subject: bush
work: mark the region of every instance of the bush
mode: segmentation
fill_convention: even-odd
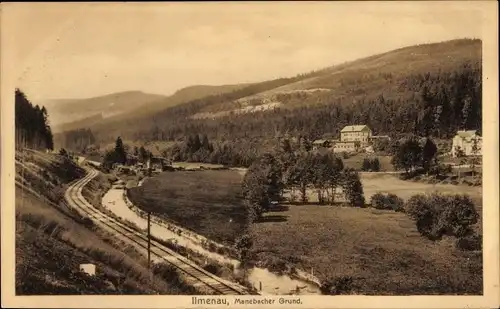
[[[206,265],[202,268],[209,272],[217,276],[219,276],[221,274],[222,270],[221,266],[217,265],[219,264],[210,263]]]
[[[457,248],[464,251],[472,251],[481,250],[482,248],[482,237],[478,235],[467,235],[469,236],[462,237],[456,240],[456,248]]]
[[[363,187],[359,177],[358,173],[352,169],[345,169],[343,176],[343,183],[342,187],[344,191],[347,200],[351,206],[358,207],[364,207],[365,201]]]
[[[273,256],[271,256],[266,259],[265,259],[261,265],[261,267],[266,268],[270,271],[277,274],[282,275],[288,272],[289,270],[289,266],[287,261],[279,257]]]
[[[404,210],[404,202],[401,198],[394,194],[390,193],[386,195],[379,192],[378,192],[372,196],[370,202],[371,206],[374,208],[384,210],[393,210],[399,212],[405,211]]]
[[[440,165],[435,165],[430,167],[429,172],[429,174],[438,176],[442,175],[446,175],[451,173],[452,172],[452,168],[451,165],[447,164],[438,164]]]
[[[461,237],[472,234],[471,226],[477,222],[479,216],[472,201],[468,195],[443,195],[435,193],[427,196],[420,194],[416,195],[410,198],[405,205],[405,210],[409,217],[415,221],[420,234],[432,240],[436,240],[441,239],[443,235]]]
[[[376,172],[380,171],[380,163],[378,158],[368,159],[370,158],[364,158],[363,160],[362,167],[362,171],[371,171]]]
[[[354,288],[353,283],[354,281],[352,277],[348,276],[340,276],[342,277],[337,277],[333,279],[327,280],[321,285],[320,289],[323,295],[335,295],[350,294]]]

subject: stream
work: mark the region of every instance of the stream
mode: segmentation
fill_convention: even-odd
[[[320,294],[319,288],[314,284],[285,275],[279,275],[272,273],[266,269],[255,267],[248,270],[248,280],[259,290],[261,294],[276,295],[307,295]],[[151,234],[156,237],[165,240],[170,240],[175,242],[179,245],[199,253],[208,258],[226,264],[230,264],[234,266],[235,272],[240,272],[239,265],[240,261],[207,250],[192,240],[177,234],[158,224],[151,222]],[[135,223],[140,229],[147,229],[147,220],[141,217],[132,210],[128,208],[123,197],[124,190],[122,186],[113,185],[113,187],[103,196],[102,205],[123,219]]]

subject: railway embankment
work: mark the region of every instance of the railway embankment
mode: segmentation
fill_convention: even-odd
[[[175,279],[175,275],[168,271],[159,271],[152,277],[147,268],[147,260],[107,233],[96,227],[94,223],[74,210],[64,199],[64,193],[71,184],[84,176],[85,171],[70,160],[60,155],[29,150],[16,152],[16,197],[15,201],[16,223],[16,266],[15,271],[17,295],[57,294],[73,295],[94,294],[189,294]],[[106,187],[105,183],[99,187],[89,187],[89,192],[97,197],[103,193]],[[96,273],[88,273],[80,269],[81,264],[94,264]]]

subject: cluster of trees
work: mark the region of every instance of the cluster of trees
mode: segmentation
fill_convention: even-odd
[[[276,156],[281,166],[284,186],[289,189],[292,199],[295,197],[295,193],[298,188],[301,202],[308,202],[307,190],[312,189],[316,191],[320,205],[326,202],[331,204],[335,203],[335,197],[339,194],[343,194],[347,200],[351,205],[360,207],[364,205],[363,189],[357,172],[349,168],[345,168],[342,159],[330,152],[323,153],[311,151],[310,143],[304,139],[295,144],[291,143],[288,139],[284,139],[276,152]]]
[[[114,149],[111,150],[106,152],[104,156],[103,161],[102,163],[104,168],[108,168],[109,169],[114,163],[125,164],[127,160],[127,153],[126,151],[122,140],[120,136],[116,140]]]
[[[391,146],[392,160],[391,162],[396,169],[404,169],[406,174],[410,174],[410,172],[414,172],[419,169],[426,173],[430,172],[432,168],[438,165],[437,154],[437,147],[433,141],[429,138],[423,139],[413,135],[408,135],[410,136],[395,141]]]
[[[445,236],[453,236],[459,238],[471,236],[474,232],[471,226],[478,222],[479,216],[474,204],[470,197],[466,195],[449,195],[435,194],[427,195],[419,194],[412,197],[406,202],[405,209],[406,214],[415,221],[418,231],[424,236],[432,240],[438,240]]]
[[[134,146],[133,153],[138,159],[138,161],[143,163],[153,156],[151,151],[145,149],[144,146],[139,146],[141,147]],[[127,148],[126,145],[125,148]]]
[[[92,131],[88,128],[84,128],[82,129],[72,130],[63,132],[59,135],[61,135],[60,139],[62,139],[61,143],[63,148],[70,149],[74,151],[79,152],[84,154],[86,151],[88,146],[95,145],[96,139]]]
[[[282,179],[282,172],[281,167],[277,159],[271,154],[265,154],[254,162],[249,168],[242,183],[242,189],[248,213],[249,223],[253,222],[259,219],[263,213],[269,211],[272,203],[280,200],[284,186]]]
[[[365,203],[363,188],[358,174],[354,169],[344,168],[342,160],[331,153],[323,154],[304,151],[294,151],[289,142],[285,141],[282,149],[274,153],[268,153],[258,158],[249,168],[243,181],[243,195],[247,203],[250,222],[258,220],[265,212],[269,210],[272,203],[281,201],[284,189],[289,189],[293,198],[298,188],[303,203],[308,202],[308,190],[315,190],[320,204],[327,202],[331,204],[335,203],[335,197],[342,194],[350,205],[358,207],[363,207]]]
[[[103,158],[103,166],[108,169],[115,163],[122,164],[127,164],[127,158],[129,154],[134,155],[138,161],[144,163],[153,156],[151,152],[144,148],[144,146],[139,147],[135,146],[131,149],[128,145],[124,144],[122,138],[118,137],[115,142],[115,148],[106,152]]]
[[[373,208],[377,209],[386,210],[392,210],[398,212],[404,212],[404,202],[401,198],[394,194],[390,193],[385,194],[378,192],[372,196],[370,200],[370,204]]]
[[[371,197],[370,202],[371,207],[383,210],[392,210],[398,212],[403,212],[411,219],[415,222],[417,229],[421,235],[431,240],[440,240],[444,236],[451,236],[457,238],[457,247],[462,248],[473,245],[477,237],[472,226],[478,222],[479,215],[471,198],[467,195],[446,195],[438,193],[426,194],[416,194],[409,198],[406,202],[395,194],[378,192]],[[464,249],[469,250],[478,250],[476,248]]]
[[[219,141],[209,141],[206,135],[201,136],[196,134],[190,136],[183,142],[177,143],[165,150],[165,156],[170,157],[174,161],[199,162],[225,165],[230,166],[238,166],[249,167],[252,162],[256,160],[259,155],[264,153],[262,145],[258,140],[246,141],[236,139],[232,141],[227,140]]]
[[[46,108],[43,106],[34,105],[29,101],[27,97],[20,89],[15,89],[15,123],[16,147],[25,147],[33,149],[43,150],[48,149],[53,150],[54,146],[52,132],[48,120],[48,116]]]

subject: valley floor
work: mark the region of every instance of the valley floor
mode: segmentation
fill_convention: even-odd
[[[313,274],[321,281],[337,277],[350,276],[354,277],[355,293],[377,295],[460,294],[480,294],[482,290],[482,253],[478,251],[464,252],[455,248],[455,239],[445,239],[434,243],[418,234],[414,223],[405,214],[368,208],[357,208],[315,205],[316,194],[310,192],[310,201],[309,205],[283,205],[266,214],[262,221],[251,226],[251,233],[254,243],[252,250],[252,259],[256,266],[278,272],[287,272],[290,266]],[[209,238],[216,240],[238,235],[237,229],[228,229],[227,221],[233,218],[239,204],[237,190],[242,175],[236,171],[200,171],[163,173],[145,181],[142,187],[131,189],[131,198],[138,207],[155,211],[168,218],[173,218],[182,226],[188,227]],[[440,184],[430,184],[400,180],[397,175],[380,173],[360,173],[367,202],[373,194],[379,191],[394,193],[406,200],[415,194],[437,191],[446,194],[470,194],[481,212],[482,187],[459,186]],[[475,226],[480,230],[481,222]]]

